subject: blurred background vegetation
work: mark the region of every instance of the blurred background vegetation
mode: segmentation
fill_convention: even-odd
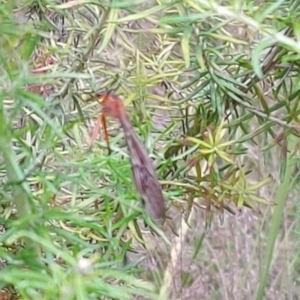
[[[286,299],[300,299],[300,243],[298,143],[299,130],[300,0],[258,1],[207,1],[197,0],[175,1],[65,0],[15,1],[0,1],[0,175],[0,299]],[[101,110],[98,104],[89,100],[95,91],[113,90],[123,98],[131,120],[154,162],[164,193],[168,210],[166,222],[158,227],[146,218],[146,228],[138,194],[132,183],[130,165],[122,131],[114,120],[109,120],[109,130],[112,153],[108,153],[102,134],[91,147],[91,131]],[[158,234],[149,233],[152,226]]]

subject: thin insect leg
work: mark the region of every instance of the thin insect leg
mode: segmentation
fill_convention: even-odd
[[[91,148],[95,141],[99,133],[100,129],[101,121],[101,116],[102,118],[101,114],[97,119],[93,129],[92,131],[90,144],[89,148]]]
[[[100,131],[100,135],[101,133],[100,127],[102,123],[102,125],[104,129],[104,135],[107,145],[107,149],[108,147],[109,154],[111,154],[111,152],[109,140],[106,123],[106,119],[104,115],[102,114],[97,118],[96,123],[92,131],[91,138],[90,146],[89,148],[90,150],[95,141]]]
[[[107,129],[106,120],[105,116],[103,114],[99,117],[101,117],[101,122],[103,126],[104,130],[105,139],[106,141],[109,154],[111,154],[110,144],[109,141],[108,133]]]

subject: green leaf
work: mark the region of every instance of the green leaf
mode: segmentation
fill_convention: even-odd
[[[212,146],[209,144],[199,139],[192,137],[187,137],[186,140],[202,146],[206,148],[209,148],[209,150]]]
[[[261,11],[257,14],[256,15],[256,20],[260,22],[261,24],[268,16],[272,15],[272,13],[279,9],[279,8],[282,4],[286,2],[285,0],[278,0],[273,2],[268,2],[265,4],[266,8],[262,11]],[[270,3],[271,5],[268,4]]]
[[[264,74],[263,73],[261,67],[261,54],[263,51],[265,49],[270,46],[274,44],[274,39],[270,38],[268,38],[264,40],[258,43],[258,44],[254,49],[251,60],[252,62],[253,69],[255,73],[259,79],[262,79]]]
[[[163,16],[160,20],[160,23],[165,24],[169,24],[169,25],[181,23],[191,23],[205,18],[207,16],[204,14],[191,14],[189,15],[182,16],[176,15],[164,17]]]
[[[119,9],[115,8],[111,8],[108,15],[107,19],[108,25],[106,28],[104,36],[101,42],[101,44],[97,52],[99,54],[104,50],[106,49],[108,45],[111,41],[113,35],[115,31],[117,24],[117,23],[111,21],[111,20],[116,19],[118,19],[119,11]]]
[[[148,9],[145,10],[135,14],[129,14],[128,16],[121,18],[114,18],[109,19],[109,22],[112,23],[116,23],[118,24],[127,22],[131,21],[135,21],[141,19],[146,18],[167,8],[170,4],[164,4],[160,5],[154,6],[152,8]]]
[[[185,67],[188,68],[189,68],[190,64],[190,58],[189,41],[192,32],[192,28],[189,27],[184,31],[183,36],[181,40],[181,47],[183,55],[185,62]]]
[[[27,60],[29,59],[35,50],[40,40],[40,37],[37,35],[33,33],[26,33],[24,39],[23,45],[21,46],[22,48],[22,56],[21,58],[26,61]]]
[[[244,198],[242,194],[239,194],[238,198],[237,207],[240,208],[243,206],[244,202]]]

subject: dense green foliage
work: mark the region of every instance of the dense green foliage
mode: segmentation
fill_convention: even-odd
[[[300,1],[193,1],[54,1],[0,1],[0,172],[1,176],[0,199],[0,288],[5,295],[22,299],[134,299],[140,296],[149,299],[194,299],[232,299],[224,280],[227,274],[217,263],[222,278],[202,287],[203,293],[193,294],[191,286],[196,282],[192,269],[184,269],[177,263],[185,240],[192,241],[186,259],[210,270],[211,259],[200,263],[198,255],[204,245],[202,233],[219,217],[220,223],[233,218],[242,209],[252,208],[253,213],[263,211],[265,221],[270,217],[269,210],[275,210],[270,228],[264,223],[260,228],[264,237],[268,236],[261,280],[254,283],[250,292],[246,287],[251,263],[245,258],[246,267],[238,288],[242,294],[236,295],[236,299],[253,299],[253,294],[262,299],[267,286],[267,280],[289,190],[297,184],[297,173],[293,167],[297,158],[299,118],[299,29]],[[111,89],[123,97],[133,124],[158,168],[157,173],[164,190],[169,218],[163,226],[157,226],[143,213],[137,192],[132,183],[130,166],[122,132],[116,122],[108,120],[112,153],[108,154],[103,135],[91,146],[91,130],[100,112],[99,104],[90,100],[95,91]],[[146,237],[142,219],[157,233],[157,237]],[[152,258],[152,267],[143,265],[148,272],[138,268],[145,255]],[[180,274],[180,288],[170,283],[178,270]],[[137,259],[128,259],[128,254],[133,248],[139,253]],[[300,274],[290,272],[291,283],[298,279]],[[251,238],[257,242],[260,236],[252,232]],[[282,290],[272,283],[269,289]],[[288,214],[285,225],[291,222]],[[272,196],[276,188],[277,198]],[[234,232],[241,235],[237,227]]]

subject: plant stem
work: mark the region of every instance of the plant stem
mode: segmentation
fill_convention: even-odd
[[[297,141],[295,136],[289,135],[287,143],[287,159],[285,171],[283,180],[278,189],[276,200],[277,205],[271,220],[270,229],[268,236],[267,245],[263,261],[262,272],[259,282],[259,286],[256,299],[259,300],[263,300],[266,286],[272,258],[276,240],[279,232],[284,210],[290,187],[292,173],[293,169],[292,154],[295,147]]]
[[[8,182],[14,184],[12,189],[13,201],[16,206],[18,213],[19,217],[25,217],[31,215],[31,208],[29,204],[28,193],[29,189],[24,181],[24,175],[22,170],[18,164],[16,158],[13,148],[11,144],[11,139],[10,130],[7,122],[5,117],[5,113],[3,105],[3,99],[0,99],[0,152],[2,152],[5,165],[7,172]]]

